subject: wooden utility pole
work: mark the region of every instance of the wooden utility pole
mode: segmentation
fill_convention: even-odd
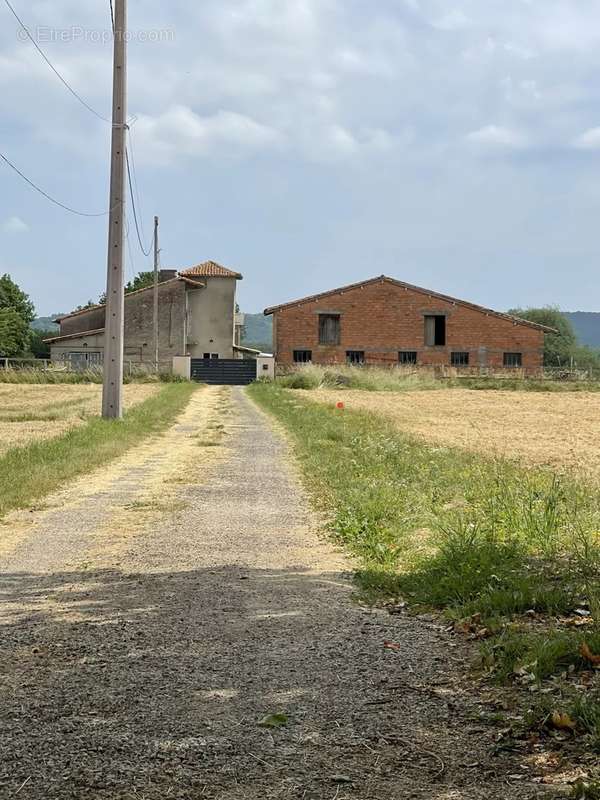
[[[120,419],[122,415],[124,312],[123,252],[124,246],[126,118],[126,46],[127,0],[114,0],[114,48],[112,132],[107,279],[104,355],[104,374],[102,414],[105,419]]]
[[[158,374],[159,369],[159,296],[158,292],[159,264],[159,254],[158,237],[159,219],[156,215],[154,218],[154,295],[153,321],[154,351],[155,368]]]

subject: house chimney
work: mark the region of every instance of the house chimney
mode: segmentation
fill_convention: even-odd
[[[173,269],[163,269],[159,271],[158,278],[159,282],[164,282],[173,279],[177,276],[177,270]]]

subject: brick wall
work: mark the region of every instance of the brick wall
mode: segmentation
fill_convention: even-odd
[[[278,363],[284,365],[293,363],[293,350],[311,349],[313,363],[345,363],[348,350],[364,351],[366,363],[387,365],[398,364],[398,351],[417,351],[418,363],[424,365],[450,365],[452,352],[468,352],[470,367],[503,368],[505,352],[522,352],[523,368],[529,372],[540,370],[543,362],[544,332],[538,329],[511,321],[479,310],[400,286],[390,282],[377,281],[274,313],[274,339]],[[335,347],[319,345],[319,313],[341,314],[341,344]],[[425,346],[425,318],[428,313],[446,315],[446,347]]]

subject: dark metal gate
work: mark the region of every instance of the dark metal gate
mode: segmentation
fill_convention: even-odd
[[[255,360],[218,359],[191,359],[191,378],[195,381],[216,385],[248,385],[257,379],[257,364]]]

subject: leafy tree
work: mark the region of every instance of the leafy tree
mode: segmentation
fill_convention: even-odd
[[[29,348],[32,355],[36,358],[45,359],[49,359],[51,354],[50,349],[50,345],[43,340],[56,336],[56,332],[51,330],[32,330],[30,336]]]
[[[94,301],[90,299],[86,304],[78,306],[75,310],[76,312],[95,307],[97,305]]]
[[[517,317],[553,328],[557,333],[547,333],[545,337],[544,360],[545,366],[556,367],[569,365],[577,345],[577,338],[570,320],[563,315],[558,307],[549,306],[542,308],[512,309],[508,313]]]
[[[35,310],[33,304],[26,293],[22,291],[16,283],[12,280],[8,274],[4,274],[0,279],[0,309],[10,309],[16,312],[24,321],[28,325],[35,319]]]
[[[134,277],[133,281],[128,282],[125,287],[125,293],[129,293],[152,286],[154,283],[154,271],[141,271]]]
[[[130,281],[125,285],[124,292],[126,294],[154,285],[154,271],[142,271],[137,274],[132,281]],[[106,304],[106,292],[104,292],[100,295],[98,303],[101,304]]]
[[[29,325],[16,310],[9,308],[0,308],[0,355],[9,358],[23,354],[28,348],[30,332]]]

